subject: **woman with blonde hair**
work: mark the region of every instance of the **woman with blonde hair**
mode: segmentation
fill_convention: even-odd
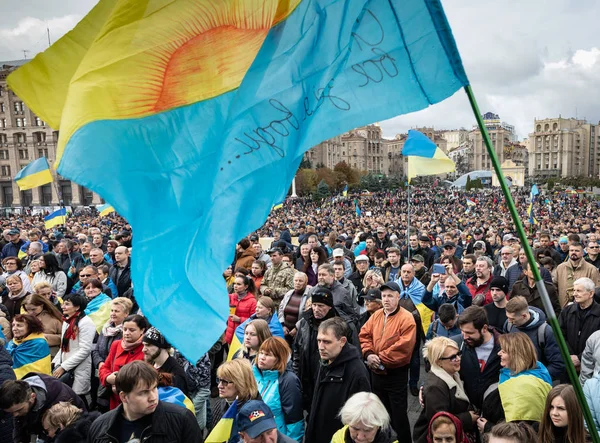
[[[212,422],[209,431],[213,429],[236,399],[238,410],[248,401],[259,399],[259,395],[257,383],[254,376],[251,364],[246,359],[236,359],[223,363],[217,370],[217,384],[219,392],[219,398],[215,401],[212,414]],[[237,423],[234,419],[231,435],[235,437],[234,441],[238,441]]]
[[[303,402],[300,380],[292,371],[287,370],[287,364],[290,357],[291,351],[286,341],[280,337],[272,337],[265,340],[260,347],[258,355],[253,366],[253,371],[262,399],[269,407],[274,415],[278,430],[283,434],[300,443],[304,435]]]
[[[413,438],[415,443],[427,443],[430,422],[437,412],[444,411],[450,413],[459,419],[465,432],[470,433],[475,430],[478,415],[470,410],[470,401],[465,392],[463,382],[460,378],[459,373],[462,353],[455,341],[445,337],[438,336],[424,344],[423,355],[431,365],[431,370],[428,375],[423,390],[423,400],[424,406],[414,428]]]
[[[40,320],[43,326],[44,334],[50,348],[52,359],[58,351],[61,341],[63,317],[56,307],[47,299],[34,293],[29,295],[24,299],[23,306],[27,313],[36,317]]]
[[[339,416],[344,426],[333,435],[331,443],[392,443],[397,442],[397,437],[390,424],[390,417],[385,407],[379,398],[375,394],[368,392],[360,392],[351,396],[346,402],[340,411]]]
[[[55,404],[45,412],[42,418],[42,425],[47,435],[52,438],[54,443],[81,443],[86,442],[90,427],[94,420],[98,418],[101,414],[98,412],[92,412],[88,413],[68,402],[63,401]]]
[[[248,323],[247,322],[244,330],[244,334],[242,342],[242,347],[234,353],[232,359],[245,359],[252,363],[253,363],[258,353],[260,347],[264,341],[272,336],[272,334],[268,324],[264,319],[256,319]]]
[[[50,283],[44,281],[39,283],[38,283],[33,286],[34,292],[35,293],[50,301],[58,310],[61,310],[62,298],[57,297]]]
[[[500,357],[501,370],[498,388],[506,422],[521,421],[538,422],[542,420],[547,396],[552,388],[552,380],[545,366],[537,360],[537,352],[531,340],[525,333],[515,332],[499,336],[499,342],[501,349],[498,353]]]
[[[6,277],[6,284],[8,291],[6,295],[2,297],[2,304],[7,308],[9,315],[10,322],[15,316],[21,312],[21,308],[25,297],[29,294],[24,287],[22,280],[18,274],[13,274]]]
[[[245,321],[236,328],[235,334],[241,344],[243,342],[245,329],[246,324],[256,319],[261,319],[267,322],[272,335],[275,336],[284,337],[284,331],[276,313],[277,308],[274,301],[269,296],[260,296],[257,301],[255,312]]]

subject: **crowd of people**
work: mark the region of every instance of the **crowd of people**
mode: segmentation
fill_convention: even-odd
[[[541,196],[534,208],[537,224],[525,223],[536,262],[528,262],[500,193],[489,190],[467,193],[423,188],[412,191],[410,218],[404,191],[329,199],[318,204],[306,199],[290,199],[271,215],[263,227],[237,243],[234,262],[222,275],[229,294],[230,315],[222,336],[200,360],[190,363],[143,315],[136,302],[130,272],[132,231],[120,217],[72,216],[64,228],[44,231],[42,218],[26,215],[3,219],[0,246],[3,273],[0,279],[0,443],[12,441],[100,442],[169,441],[355,443],[430,442],[585,442],[589,437],[579,405],[532,273],[538,267],[598,428],[600,428],[600,290],[600,242],[595,228],[600,222],[597,201],[584,195],[555,192]],[[408,395],[418,397],[423,409],[413,424],[408,415]],[[526,220],[527,194],[517,192],[514,196],[522,216]],[[225,422],[232,428],[223,435]]]

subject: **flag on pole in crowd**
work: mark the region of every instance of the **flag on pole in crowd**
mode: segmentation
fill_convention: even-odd
[[[466,203],[468,207],[472,206],[476,206],[476,202],[468,198],[466,199]]]
[[[60,134],[57,147],[57,171],[63,176],[98,193],[129,221],[135,232],[131,273],[143,313],[192,362],[202,356],[223,332],[228,315],[228,302],[224,282],[217,277],[231,263],[237,241],[262,225],[273,205],[284,199],[306,149],[355,127],[420,110],[447,98],[469,83],[440,0],[337,0],[272,0],[256,1],[160,0],[149,2],[102,0],[72,31],[7,77],[10,88],[39,116]],[[188,326],[202,317],[205,332],[191,340]],[[433,150],[427,159],[440,169]],[[178,233],[178,242],[169,241],[174,231]],[[115,179],[106,181],[107,169]]]
[[[540,194],[537,185],[533,183],[530,193],[530,203],[527,212],[529,217],[529,221],[531,225],[539,224],[538,220],[535,218],[534,213],[534,209],[535,197]]]
[[[236,352],[242,348],[242,344],[238,337],[234,334],[231,342],[226,360],[228,361],[232,360]]]
[[[538,194],[539,196],[539,190],[536,184],[533,184],[530,193],[530,198],[532,202]]]
[[[348,185],[346,184],[343,190],[343,196],[346,197],[347,197],[348,191]]]
[[[234,421],[237,415],[238,410],[237,399],[234,400],[234,401],[207,437],[204,443],[221,443],[229,441],[231,437]]]
[[[415,176],[434,175],[455,171],[455,164],[434,142],[421,132],[414,130],[409,130],[407,139],[402,149],[402,155],[408,157],[408,179],[409,183]]]
[[[277,204],[272,207],[272,210],[275,210],[283,208],[283,202]]]
[[[356,216],[359,217],[362,215],[361,210],[358,203],[358,199],[356,199],[354,200],[355,206]]]
[[[47,159],[44,157],[34,160],[18,172],[14,179],[21,191],[26,190],[45,185],[52,182],[53,179]]]
[[[45,227],[46,229],[50,229],[57,225],[66,224],[66,208],[62,208],[44,217]]]
[[[97,207],[97,209],[99,213],[100,216],[105,216],[115,211],[115,210],[112,206],[108,204],[104,204]]]

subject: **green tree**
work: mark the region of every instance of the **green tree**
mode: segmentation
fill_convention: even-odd
[[[300,164],[299,169],[312,169],[312,164],[308,157],[304,156]]]
[[[314,197],[316,200],[320,200],[329,196],[330,196],[330,189],[325,180],[321,180],[317,186],[316,190],[314,194]]]
[[[470,191],[472,188],[472,183],[470,177],[470,175],[468,175],[467,178],[465,188],[466,191]]]
[[[345,182],[349,184],[355,184],[359,183],[360,177],[360,173],[358,170],[354,169],[344,161],[337,163],[334,167],[334,172],[338,173],[343,174]]]
[[[547,187],[549,191],[553,189],[555,185],[555,180],[553,178],[549,178],[547,182]]]

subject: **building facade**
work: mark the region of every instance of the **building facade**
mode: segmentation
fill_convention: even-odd
[[[24,167],[32,161],[45,156],[52,167],[56,159],[56,150],[58,138],[58,132],[53,130],[30,110],[7,86],[6,81],[8,74],[26,61],[24,61],[0,62],[0,207],[9,208],[39,206],[56,206],[60,204],[59,194],[65,205],[70,206],[101,204],[102,200],[99,196],[83,187],[61,177],[53,170],[54,179],[53,183],[25,191],[20,191],[13,177]]]
[[[584,120],[559,117],[539,120],[534,120],[534,131],[529,134],[529,172],[531,176],[542,178],[559,177],[598,177],[600,173],[600,125],[591,124]]]
[[[510,155],[515,150],[513,146],[518,139],[513,126],[501,121],[499,115],[489,112],[483,115],[484,123],[489,135],[497,157],[502,164]],[[470,139],[473,146],[473,158],[469,160],[469,164],[472,165],[472,170],[493,170],[491,158],[488,154],[483,137],[478,127],[475,124],[470,134]]]

